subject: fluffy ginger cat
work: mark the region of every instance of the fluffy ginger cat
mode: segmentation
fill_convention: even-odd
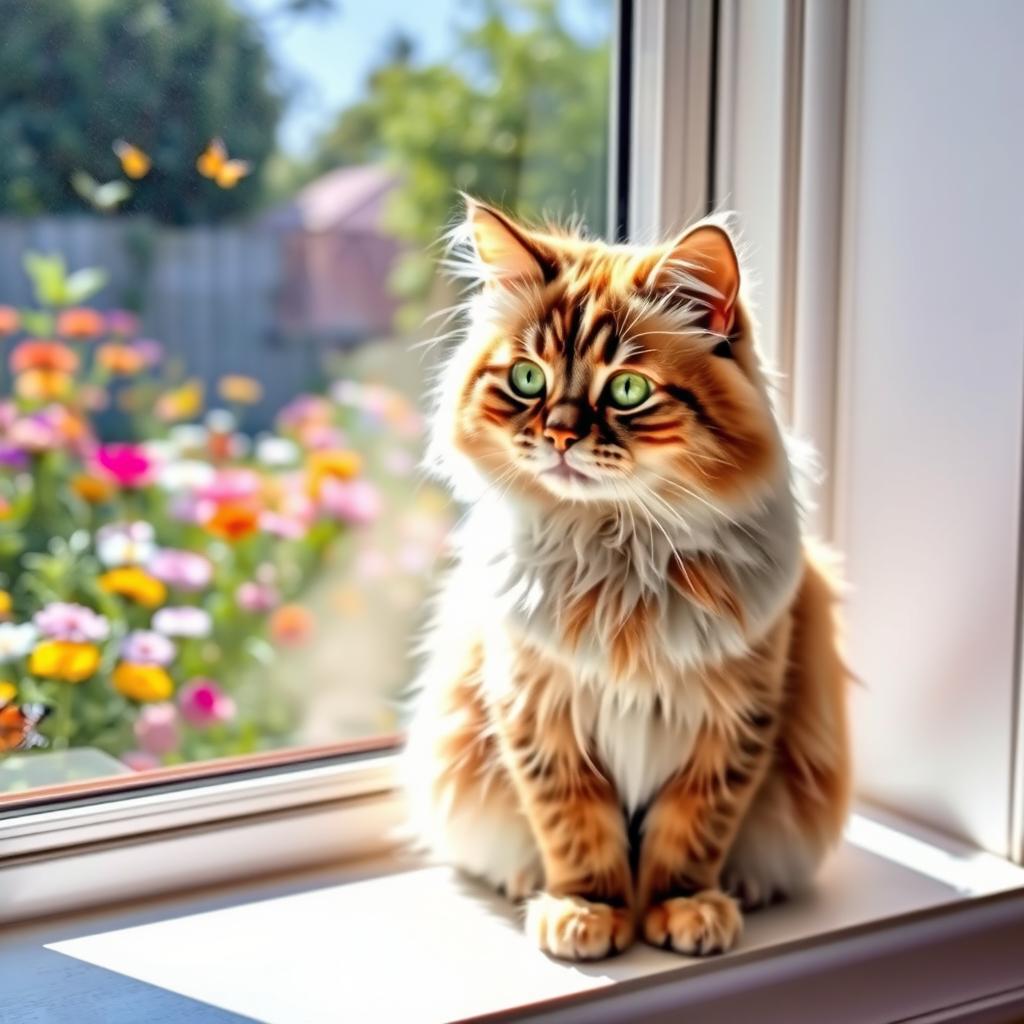
[[[435,463],[470,509],[456,537],[457,559],[440,596],[406,751],[407,785],[415,827],[438,856],[525,902],[526,933],[546,953],[578,961],[621,952],[637,938],[691,956],[730,950],[742,931],[741,913],[805,887],[844,823],[849,787],[844,668],[837,649],[833,583],[802,540],[789,460],[756,354],[753,322],[743,302],[738,258],[727,231],[711,221],[699,224],[673,243],[649,247],[610,245],[553,230],[536,231],[479,202],[467,200],[463,269],[480,284],[467,306],[468,327],[442,374],[432,451]]]

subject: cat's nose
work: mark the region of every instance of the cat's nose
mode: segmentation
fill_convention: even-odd
[[[589,419],[585,410],[576,403],[564,402],[557,404],[549,411],[543,432],[545,437],[551,441],[557,451],[563,452],[587,435],[590,426]]]

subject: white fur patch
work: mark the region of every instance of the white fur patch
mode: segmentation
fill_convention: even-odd
[[[672,721],[653,714],[650,706],[636,705],[625,707],[606,691],[596,702],[590,728],[598,755],[610,775],[622,802],[630,813],[643,806],[670,776],[677,772],[690,755],[700,723],[700,707],[692,708],[692,714]]]

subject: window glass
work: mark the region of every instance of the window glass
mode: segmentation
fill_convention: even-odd
[[[386,734],[398,726],[399,697],[412,671],[408,654],[455,509],[417,470],[424,430],[422,399],[440,346],[417,348],[458,295],[438,271],[437,239],[457,214],[459,188],[531,217],[580,215],[596,234],[605,232],[612,0],[504,0],[365,3],[303,0],[0,0],[0,368],[0,792],[111,774]]]

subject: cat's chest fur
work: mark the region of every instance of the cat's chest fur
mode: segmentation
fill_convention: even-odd
[[[569,700],[577,729],[601,759],[627,807],[637,809],[686,760],[701,728],[721,711],[706,689],[706,672],[749,653],[750,644],[776,620],[791,599],[799,576],[800,538],[795,505],[786,484],[740,522],[691,522],[689,530],[675,532],[639,529],[622,518],[581,522],[573,519],[573,510],[543,520],[524,516],[509,508],[477,509],[463,538],[462,567],[469,575],[467,597],[481,601],[474,611],[483,624],[490,691],[505,691],[514,675],[510,659],[540,655],[558,666],[559,699]]]
[[[680,677],[746,654],[751,642],[767,630],[792,598],[800,574],[801,546],[797,509],[785,477],[743,518],[707,515],[672,524],[648,524],[624,514],[585,518],[571,505],[544,516],[507,506],[477,507],[463,537],[462,566],[474,576],[469,590],[479,596],[488,618],[505,622],[528,641],[568,666],[583,686],[645,689],[669,704],[678,694]]]

